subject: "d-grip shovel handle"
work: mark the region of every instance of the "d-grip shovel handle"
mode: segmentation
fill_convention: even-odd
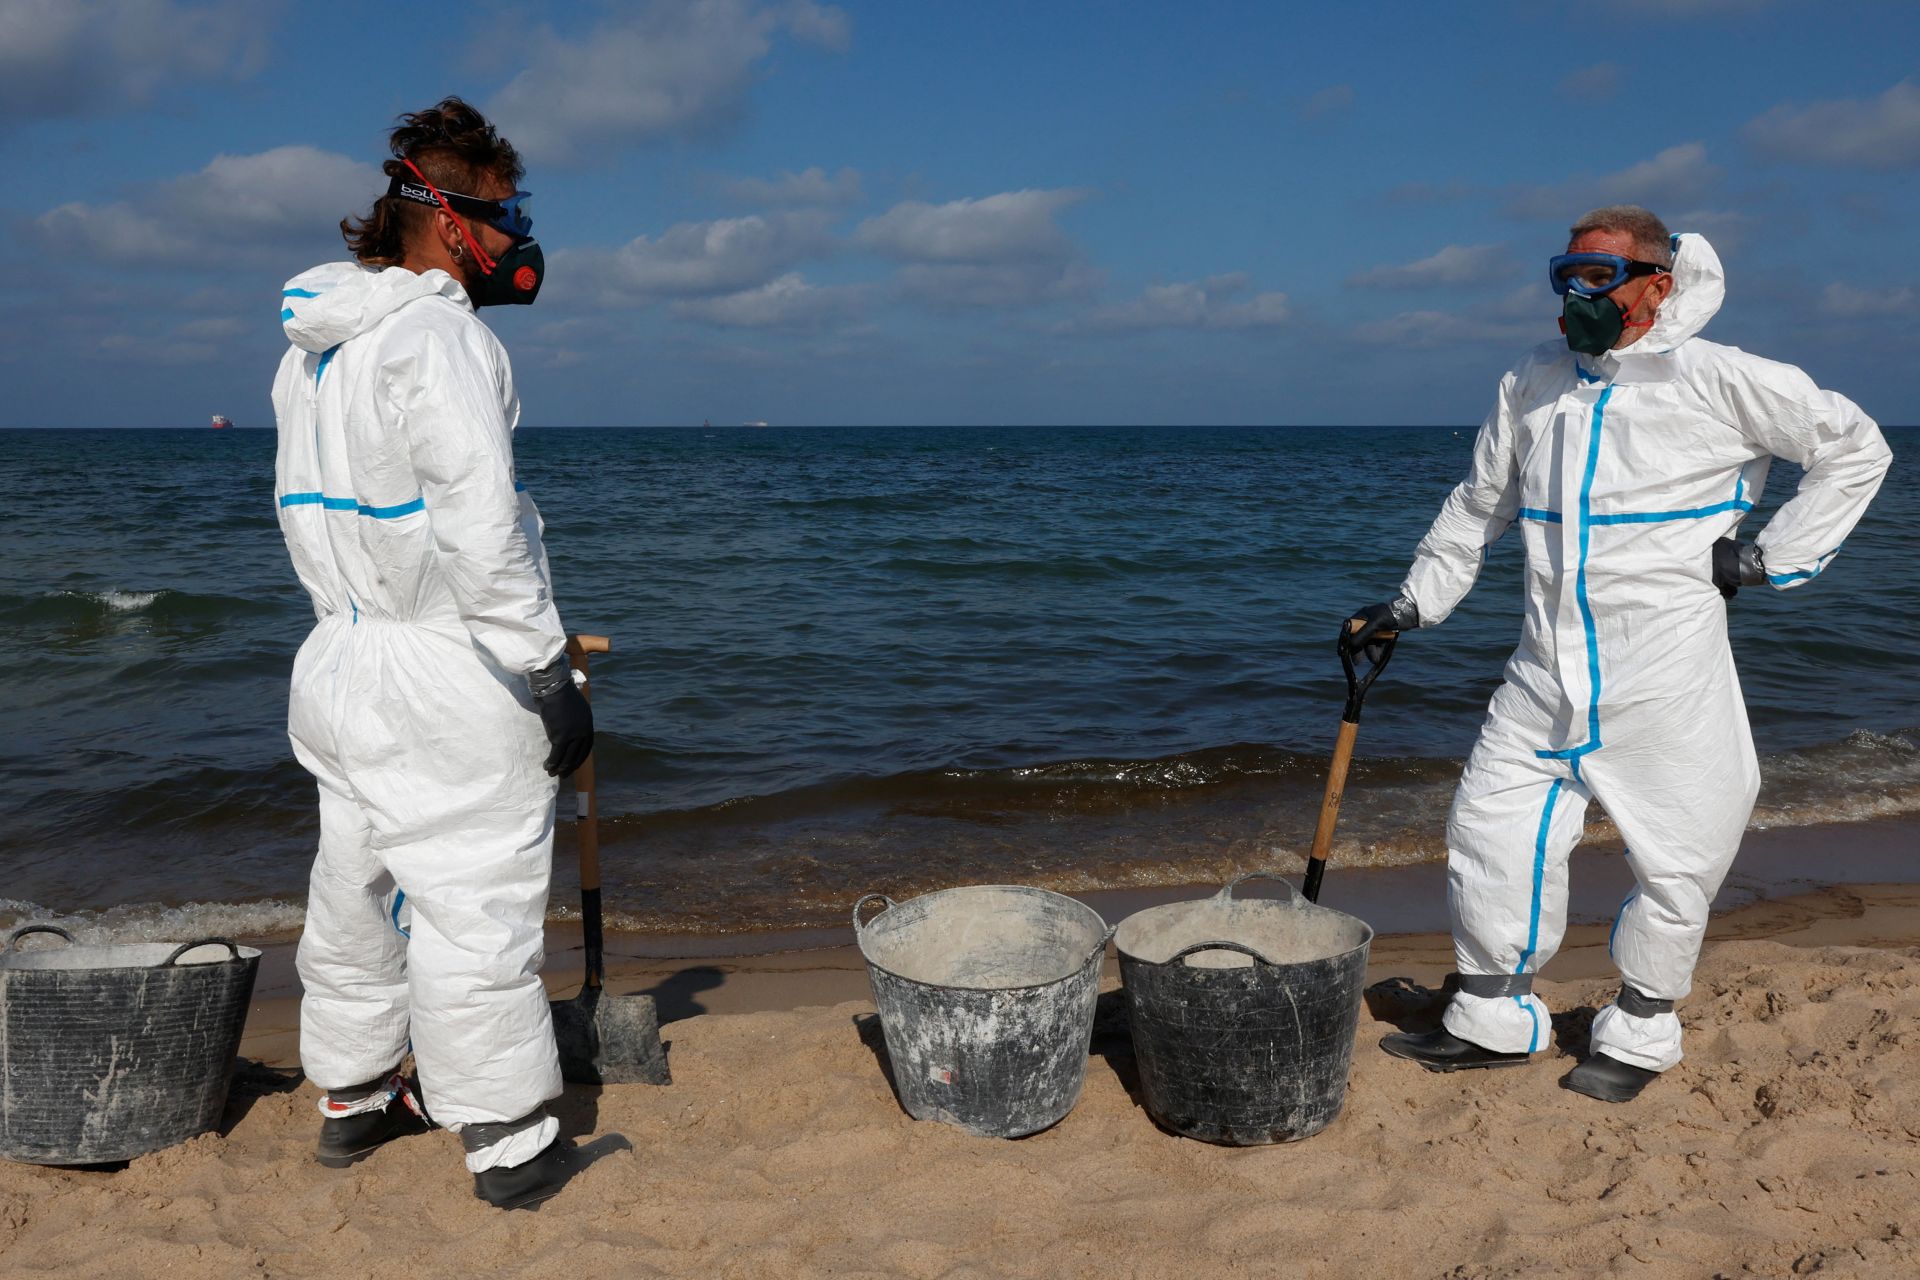
[[[1301,891],[1308,901],[1317,902],[1357,735],[1358,725],[1366,693],[1390,660],[1398,635],[1394,630],[1375,633],[1380,652],[1363,677],[1359,673],[1349,646],[1343,643],[1338,648],[1348,685],[1348,697],[1330,766],[1327,784]],[[1349,623],[1349,632],[1357,632],[1363,624],[1356,618]]]
[[[1365,696],[1374,681],[1384,670],[1392,656],[1400,632],[1392,630],[1381,630],[1364,646],[1368,650],[1379,649],[1379,657],[1371,662],[1365,676],[1359,674],[1351,648],[1344,642],[1337,646],[1348,684],[1348,696],[1343,715],[1343,721],[1354,723],[1359,721]],[[1358,618],[1349,621],[1348,634],[1360,632],[1364,624]]]

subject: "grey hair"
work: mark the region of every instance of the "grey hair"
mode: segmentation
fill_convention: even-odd
[[[1670,268],[1673,263],[1671,236],[1662,220],[1650,211],[1640,206],[1623,204],[1602,207],[1585,214],[1570,228],[1570,239],[1595,231],[1611,231],[1627,234],[1634,242],[1639,260]]]

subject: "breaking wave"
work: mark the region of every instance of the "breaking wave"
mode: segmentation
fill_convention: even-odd
[[[0,932],[8,935],[26,924],[50,924],[69,931],[77,941],[91,943],[143,943],[174,942],[205,938],[221,938],[254,940],[290,938],[303,926],[304,903],[277,899],[248,902],[192,902],[176,905],[145,903],[125,904],[102,909],[61,912],[27,901],[0,898]]]
[[[872,889],[902,896],[968,883],[1016,882],[1066,892],[1214,884],[1256,867],[1296,873],[1303,867],[1324,783],[1325,758],[1246,744],[1151,759],[1077,759],[998,769],[940,769],[834,782],[679,811],[607,813],[602,819],[602,860],[609,925],[615,931],[722,935],[839,927],[852,900]],[[217,847],[229,825],[236,850],[222,866],[230,880],[260,884],[261,896],[234,902],[141,903],[57,912],[24,900],[0,900],[0,930],[44,919],[93,940],[126,942],[222,936],[268,939],[292,935],[302,923],[300,895],[312,849],[308,792],[279,819],[261,811],[268,793],[292,791],[292,768],[228,789],[232,807],[166,806],[139,789],[120,796],[126,814],[93,814],[94,823],[174,830],[175,864],[189,849]],[[1879,820],[1920,813],[1920,733],[1858,731],[1837,742],[1762,757],[1763,787],[1751,826],[1760,829]],[[1413,757],[1355,761],[1332,857],[1342,868],[1397,867],[1443,860],[1445,820],[1460,761]],[[576,921],[573,828],[563,804],[550,920]],[[1613,843],[1618,835],[1598,804],[1590,808],[1585,844]],[[263,832],[296,817],[303,833],[270,855]],[[221,790],[196,776],[192,794]]]

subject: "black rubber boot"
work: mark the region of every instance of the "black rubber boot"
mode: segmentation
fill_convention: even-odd
[[[1395,1033],[1384,1036],[1379,1046],[1390,1055],[1416,1062],[1431,1071],[1444,1073],[1461,1070],[1518,1066],[1528,1062],[1531,1056],[1526,1053],[1501,1053],[1489,1050],[1453,1035],[1442,1027],[1426,1033]]]
[[[1621,1103],[1633,1100],[1660,1073],[1620,1061],[1602,1052],[1595,1052],[1566,1075],[1560,1082],[1563,1088],[1606,1102]]]
[[[570,1142],[557,1138],[535,1157],[517,1166],[492,1168],[474,1174],[475,1196],[501,1209],[531,1208],[556,1194],[576,1170]]]
[[[315,1155],[319,1163],[330,1168],[346,1168],[365,1158],[375,1149],[396,1138],[424,1132],[432,1126],[411,1105],[405,1082],[400,1080],[401,1094],[379,1109],[354,1115],[324,1118]],[[351,1103],[392,1088],[392,1075],[368,1083],[328,1092],[328,1099],[342,1103]]]

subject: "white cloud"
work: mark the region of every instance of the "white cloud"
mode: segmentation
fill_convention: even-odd
[[[1355,327],[1354,337],[1363,343],[1424,348],[1471,346],[1507,354],[1555,337],[1558,302],[1546,288],[1544,280],[1538,285],[1521,286],[1497,298],[1455,309],[1409,311]]]
[[[1900,286],[1881,289],[1862,289],[1838,282],[1828,284],[1822,294],[1819,306],[1824,314],[1839,317],[1854,318],[1908,314],[1920,309],[1920,292],[1912,286]]]
[[[264,64],[273,7],[243,0],[191,4],[162,0],[0,0],[0,124],[22,120],[98,114],[146,105],[160,89],[189,81],[248,77]]]
[[[725,327],[810,329],[857,314],[861,292],[856,286],[824,287],[808,284],[799,273],[787,273],[757,288],[714,297],[682,300],[673,304],[673,315]]]
[[[716,134],[735,124],[747,111],[749,93],[778,34],[834,50],[846,47],[847,17],[837,8],[804,2],[772,7],[743,0],[652,0],[630,12],[625,9],[575,40],[545,29],[535,35],[529,64],[492,99],[487,108],[507,136],[536,163],[575,163],[591,159],[599,149]]]
[[[1602,62],[1597,64],[1569,72],[1560,81],[1557,88],[1562,95],[1573,99],[1598,100],[1612,97],[1618,90],[1622,71],[1618,63]]]
[[[858,204],[863,198],[860,174],[853,169],[844,167],[831,176],[821,166],[813,166],[799,172],[781,171],[774,179],[742,178],[729,180],[723,184],[724,193],[735,201],[754,206],[809,206],[840,207]]]
[[[1512,322],[1498,322],[1447,311],[1412,311],[1400,313],[1385,320],[1361,325],[1354,330],[1356,339],[1370,344],[1432,348],[1458,345],[1513,348],[1528,342],[1542,340],[1544,332]]]
[[[654,238],[641,236],[616,250],[567,250],[555,254],[554,283],[566,280],[566,293],[593,297],[605,305],[641,306],[664,297],[712,296],[757,288],[804,260],[831,253],[835,246],[829,231],[831,215],[818,211],[798,211],[677,224]]]
[[[861,223],[853,235],[857,245],[905,264],[895,278],[904,294],[938,306],[979,307],[1025,306],[1086,295],[1099,287],[1102,275],[1084,261],[1080,249],[1054,221],[1056,215],[1090,194],[1079,189],[1027,190],[937,204],[909,200]]]
[[[210,244],[226,255],[257,253],[332,235],[338,217],[367,209],[386,183],[378,168],[308,146],[296,144],[252,155],[218,155],[199,173],[135,189],[125,200],[107,204],[68,203],[43,213],[35,222],[38,233],[52,246],[120,260],[166,262],[204,258]]]
[[[258,326],[235,316],[218,316],[189,321],[174,326],[172,333],[175,338],[185,340],[218,340],[238,337]]]
[[[1756,222],[1753,216],[1742,212],[1707,209],[1696,209],[1677,213],[1662,214],[1663,219],[1674,234],[1693,232],[1702,235],[1723,254],[1728,250],[1740,246]]]
[[[1708,194],[1720,179],[1721,169],[1709,163],[1703,143],[1693,142],[1666,148],[1651,158],[1612,173],[1596,176],[1580,175],[1561,183],[1517,189],[1510,197],[1507,211],[1519,217],[1564,219],[1570,222],[1591,208],[1611,203],[1632,202],[1658,210],[1660,206],[1696,202]]]
[[[1093,310],[1081,322],[1063,327],[1069,330],[1111,331],[1161,329],[1233,330],[1272,327],[1285,323],[1291,314],[1286,293],[1263,292],[1235,301],[1250,288],[1251,280],[1244,272],[1212,276],[1202,281],[1149,286],[1134,300]]]
[[[1355,92],[1351,85],[1341,84],[1326,88],[1314,94],[1301,109],[1302,118],[1311,119],[1349,108],[1355,100]]]
[[[1099,289],[1104,280],[1104,273],[1079,260],[1045,260],[1002,264],[951,264],[915,263],[900,268],[894,280],[905,295],[941,308],[970,307],[999,308],[1023,307],[1087,296]]]
[[[171,259],[199,250],[188,235],[150,215],[143,215],[126,202],[102,205],[75,202],[56,207],[39,216],[34,225],[43,240],[55,249],[130,261]]]
[[[1800,108],[1787,104],[1779,105],[1745,125],[1742,136],[1751,147],[1772,157],[1816,165],[1886,171],[1920,166],[1920,85],[1904,79],[1874,99],[1826,101]]]
[[[846,12],[835,6],[818,4],[811,0],[792,0],[783,7],[780,17],[787,30],[799,41],[835,52],[843,52],[850,46],[850,25]]]
[[[1352,287],[1399,289],[1482,283],[1510,279],[1517,264],[1504,244],[1470,246],[1448,245],[1429,257],[1407,264],[1378,266],[1351,276],[1347,283]]]
[[[570,315],[563,319],[551,320],[531,326],[514,345],[514,362],[551,368],[576,367],[596,357],[606,361],[610,335],[604,316]]]
[[[860,224],[855,233],[857,243],[883,256],[910,262],[985,264],[1069,258],[1077,250],[1053,219],[1058,212],[1084,199],[1088,193],[1078,189],[1026,190],[936,204],[910,200]]]

